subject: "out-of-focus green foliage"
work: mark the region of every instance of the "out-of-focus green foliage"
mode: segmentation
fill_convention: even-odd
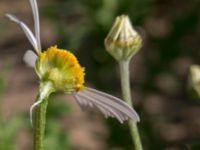
[[[16,145],[15,140],[18,134],[20,129],[22,126],[23,121],[21,117],[19,116],[13,116],[10,118],[9,119],[4,116],[3,110],[2,105],[3,107],[3,99],[2,101],[6,88],[5,78],[4,76],[0,76],[0,149],[3,150],[14,150],[16,149]]]
[[[67,104],[63,102],[63,100],[58,99],[56,95],[54,95],[49,98],[49,103],[50,103],[48,107],[47,123],[46,128],[47,128],[46,130],[47,132],[45,142],[46,142],[45,147],[45,149],[50,150],[61,150],[65,149],[70,150],[71,148],[70,141],[67,133],[64,128],[61,127],[60,124],[61,119],[65,116],[66,118],[67,116],[67,114],[71,112],[71,108]]]
[[[48,122],[47,131],[47,135],[45,141],[46,142],[45,147],[48,150],[56,150],[54,149],[61,150],[65,149],[70,150],[71,148],[70,141],[67,133],[62,131],[65,130],[61,128],[59,122],[55,122],[55,119],[54,121],[50,121]]]
[[[16,144],[18,143],[15,143],[17,138],[18,133],[19,134],[21,127],[22,129],[23,119],[19,117],[21,116],[16,116],[18,117],[13,117],[7,121],[4,119],[3,121],[1,118],[0,123],[0,130],[1,128],[0,137],[0,149],[5,150],[16,150]]]

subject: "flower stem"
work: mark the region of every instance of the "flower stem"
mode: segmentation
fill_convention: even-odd
[[[40,87],[40,91],[37,97],[36,103],[38,101],[43,101],[35,108],[34,119],[34,150],[44,150],[44,146],[45,132],[46,116],[46,112],[48,103],[48,97],[52,91],[51,84],[50,82],[45,82],[47,83],[42,83]]]
[[[35,113],[34,126],[34,150],[43,150],[44,148],[44,136],[45,130],[46,114],[47,103],[48,104],[47,102],[49,102],[45,99],[36,109]]]
[[[128,60],[126,61],[120,61],[119,63],[120,67],[121,83],[122,92],[124,100],[132,107],[133,107],[131,95],[130,85],[129,68],[129,63],[130,61]],[[130,127],[132,139],[135,147],[135,150],[143,150],[142,145],[138,129],[136,122],[135,122],[131,120],[130,119],[128,123],[129,125],[129,129]]]

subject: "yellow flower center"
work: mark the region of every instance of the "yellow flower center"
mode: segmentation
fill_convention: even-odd
[[[84,86],[84,75],[85,75],[83,66],[81,67],[76,57],[70,52],[66,50],[57,48],[57,46],[52,46],[45,51],[40,53],[37,60],[36,65],[36,70],[38,74],[42,81],[50,81],[53,83],[54,87],[57,90],[61,90],[70,93],[72,92],[81,90]]]

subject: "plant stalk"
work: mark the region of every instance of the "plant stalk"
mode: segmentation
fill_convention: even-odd
[[[47,83],[42,83],[40,86],[40,91],[37,97],[36,103],[38,101],[43,101],[38,105],[36,106],[34,114],[34,150],[44,150],[45,131],[46,117],[46,113],[48,102],[48,96],[53,92],[51,87],[52,87],[50,82],[45,82]]]
[[[133,106],[131,95],[130,85],[129,68],[129,63],[130,61],[128,60],[126,61],[121,61],[119,62],[120,68],[121,82],[121,86],[122,90],[123,98],[132,108]],[[143,150],[141,141],[139,132],[136,122],[135,122],[131,120],[129,120],[128,123],[131,133],[132,140],[134,144],[135,150]]]

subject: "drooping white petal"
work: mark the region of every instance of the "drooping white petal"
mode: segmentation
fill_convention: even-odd
[[[114,115],[120,122],[120,123],[124,123],[123,122],[122,118],[118,115],[117,111],[113,111],[115,110],[110,107],[101,103],[101,102],[93,100],[95,99],[85,94],[81,93],[77,94],[79,95],[75,95],[76,99],[78,100],[82,99],[87,100],[85,101],[92,103],[90,102],[94,103],[94,105],[98,106],[96,107],[101,109],[99,110],[105,109],[103,110],[107,112],[103,112],[106,118],[109,116],[110,116],[110,114]]]
[[[30,111],[30,122],[32,126],[33,124],[33,111],[38,105],[42,103],[45,99],[39,99],[41,100],[37,101],[31,106]]]
[[[128,114],[128,115],[131,119],[131,115],[133,120],[134,120],[134,118],[138,121],[140,120],[139,117],[135,111],[130,106],[120,99],[118,98],[103,92],[90,88],[85,88],[87,89],[86,92],[88,93],[92,93],[92,95],[97,97],[100,101],[105,102],[105,103],[110,105],[111,106],[116,106],[116,109],[123,110],[124,112],[124,113]],[[128,108],[126,109],[123,108]],[[109,101],[106,101],[107,100]]]
[[[40,35],[40,29],[39,14],[37,2],[36,0],[29,0],[29,2],[30,2],[33,14],[34,20],[35,34],[37,43],[39,50],[41,50],[41,46]]]
[[[35,63],[37,59],[37,55],[31,50],[27,50],[24,55],[23,59],[24,61],[27,65],[28,66],[34,68],[35,67]]]
[[[105,116],[105,117],[112,116],[110,117],[115,117],[122,123],[129,118],[130,118],[135,121],[140,121],[139,117],[135,111],[134,109],[133,109],[120,99],[105,93],[94,89],[89,88],[85,88],[84,90],[77,92],[74,96],[79,104],[82,106],[88,106],[92,104],[92,106],[96,106]]]
[[[15,16],[10,14],[6,14],[6,18],[7,17],[12,21],[16,23],[21,27],[25,34],[28,39],[34,48],[37,53],[39,53],[39,49],[35,38],[33,34],[26,24],[21,21]]]

